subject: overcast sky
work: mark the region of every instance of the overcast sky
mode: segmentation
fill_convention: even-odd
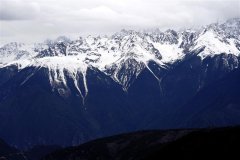
[[[3,44],[13,41],[32,43],[33,42],[40,42],[48,38],[55,38],[61,35],[65,35],[74,38],[82,35],[85,36],[90,34],[97,35],[110,34],[118,31],[124,28],[127,29],[144,29],[159,28],[163,30],[168,28],[177,29],[195,27],[218,21],[223,21],[230,18],[240,17],[240,0],[0,0],[0,43]]]

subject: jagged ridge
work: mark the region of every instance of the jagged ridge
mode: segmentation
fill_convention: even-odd
[[[164,32],[157,30],[149,32],[144,32],[128,31],[124,30],[111,36],[95,37],[89,36],[85,38],[81,37],[72,41],[65,37],[60,37],[54,41],[50,41],[40,44],[27,45],[20,43],[11,43],[0,48],[0,68],[12,65],[16,65],[20,70],[30,66],[38,68],[44,67],[48,69],[49,73],[49,81],[53,89],[58,89],[60,85],[67,88],[66,73],[70,76],[74,82],[75,86],[83,100],[83,102],[88,93],[88,89],[86,79],[86,72],[89,67],[93,67],[97,68],[122,86],[123,90],[127,91],[130,86],[145,67],[149,70],[159,82],[160,77],[153,72],[148,66],[150,61],[155,63],[162,67],[166,67],[170,64],[182,59],[189,54],[197,54],[203,59],[209,56],[222,53],[239,55],[240,51],[240,19],[231,19],[224,23],[220,24],[216,23],[194,30],[194,29],[181,31],[168,30]],[[85,87],[80,87],[78,78],[82,78],[83,86]],[[32,77],[33,73],[22,82],[22,85]]]

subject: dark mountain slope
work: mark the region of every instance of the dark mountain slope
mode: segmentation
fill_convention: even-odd
[[[58,149],[62,149],[58,146],[36,146],[26,151],[22,151],[18,150],[13,147],[12,147],[7,144],[2,140],[0,138],[0,160],[39,160],[43,157],[52,152],[56,151]]]
[[[180,159],[190,160],[195,159],[238,159],[240,158],[239,154],[240,134],[240,128],[238,127],[236,128],[225,128],[211,129],[207,129],[197,130],[173,142],[168,143],[163,148],[158,147],[150,153],[148,153],[145,157],[139,159],[149,160],[149,159],[153,160],[162,159],[160,158],[167,159],[175,159],[176,157]]]
[[[113,123],[122,126],[121,128],[126,127],[126,121],[121,121],[123,114],[118,114],[121,112],[114,112],[110,110],[118,110],[110,106],[118,106],[121,111],[125,113],[124,108],[124,103],[119,105],[119,100],[123,93],[120,86],[113,82],[113,80],[101,73],[95,73],[95,70],[89,70],[88,77],[90,91],[88,97],[89,100],[83,105],[81,97],[77,93],[77,91],[74,86],[70,95],[66,97],[61,96],[58,90],[53,91],[49,83],[47,76],[48,71],[43,68],[39,70],[35,70],[34,68],[27,68],[17,74],[5,84],[0,86],[1,93],[0,100],[0,111],[1,127],[5,129],[0,131],[0,135],[9,143],[18,144],[18,147],[30,147],[36,144],[54,144],[69,145],[78,144],[83,141],[89,140],[89,137],[96,137],[107,134],[103,132],[113,124]],[[36,73],[27,81],[24,80],[33,72]],[[69,79],[69,87],[73,86],[72,82]],[[108,130],[109,134],[113,132],[112,130]],[[109,113],[115,113],[115,116]],[[112,122],[108,120],[112,119],[114,121]],[[114,120],[111,116],[115,117]],[[97,107],[96,104],[100,104]]]
[[[186,114],[193,112],[195,110],[189,106],[185,106],[189,101],[195,97],[198,97],[198,92],[203,88],[207,86],[212,86],[213,91],[215,86],[216,85],[212,85],[217,81],[228,75],[229,73],[238,68],[238,57],[231,55],[222,54],[209,57],[203,60],[197,56],[190,56],[180,62],[176,62],[163,76],[160,84],[162,91],[162,96],[158,98],[161,99],[161,106],[159,105],[155,112],[159,111],[156,116],[152,116],[152,121],[149,122],[149,128],[155,128],[159,127],[164,128],[178,128],[180,123],[182,122],[183,117],[186,117]],[[235,79],[237,77],[231,77],[231,78]],[[208,96],[210,100],[212,96]],[[189,112],[185,113],[189,108]],[[179,119],[175,119],[177,115]],[[210,118],[213,115],[209,114]]]
[[[240,143],[240,127],[234,127],[232,128],[204,129],[186,130],[179,130],[157,131],[148,131],[138,132],[120,135],[101,139],[89,142],[84,144],[77,147],[72,147],[57,151],[45,157],[44,160],[76,160],[74,159],[83,160],[87,159],[90,160],[96,160],[94,159],[103,160],[144,160],[167,159],[171,159],[175,158],[184,159],[219,158],[232,158],[236,156],[235,158],[239,158],[238,151],[238,147]]]
[[[7,144],[2,140],[0,138],[0,160],[2,156],[3,158],[3,156],[17,152],[18,150],[13,147],[12,147]]]
[[[0,127],[5,129],[0,131],[0,135],[7,143],[22,148],[28,148],[37,145],[77,145],[96,138],[127,132],[145,129],[168,128],[175,128],[184,123],[184,119],[193,113],[198,113],[188,107],[180,109],[190,100],[205,86],[213,84],[219,79],[226,75],[237,67],[238,61],[235,61],[236,56],[222,54],[202,61],[199,57],[193,56],[168,68],[160,67],[153,63],[149,64],[150,69],[144,68],[140,74],[135,79],[127,91],[123,90],[121,85],[117,83],[110,77],[96,68],[92,67],[87,70],[86,78],[88,91],[87,96],[84,86],[82,73],[78,73],[79,78],[78,81],[80,88],[83,90],[84,100],[80,95],[73,81],[70,77],[68,72],[65,72],[66,86],[61,83],[56,84],[52,87],[49,78],[49,70],[45,68],[26,67],[26,68],[17,72],[14,68],[11,73],[7,67],[7,73],[2,69],[0,73],[8,79],[0,84]],[[234,120],[224,121],[229,125],[240,123],[237,112],[226,117]],[[210,121],[215,111],[211,111],[206,119]],[[216,125],[222,125],[222,122],[216,119]],[[185,127],[190,127],[191,125],[186,124]],[[223,115],[222,110],[217,110]],[[177,112],[182,113],[176,116]],[[197,116],[193,117],[197,120]]]
[[[240,70],[238,69],[228,74],[224,77],[215,82],[208,85],[200,90],[198,94],[189,102],[185,105],[179,109],[178,114],[174,115],[179,119],[184,120],[180,126],[181,127],[194,127],[199,126],[197,127],[216,126],[226,126],[231,123],[233,125],[239,124],[240,116]]]

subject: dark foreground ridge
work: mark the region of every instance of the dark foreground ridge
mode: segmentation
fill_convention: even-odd
[[[26,151],[21,151],[10,146],[0,139],[0,160],[40,160],[40,159],[48,154],[61,148],[62,147],[56,146],[51,146],[53,145],[45,146],[36,146]]]
[[[236,127],[221,128],[195,129],[162,130],[140,131],[138,132],[122,134],[114,136],[103,138],[88,142],[79,146],[71,147],[62,149],[58,146],[37,146],[27,151],[21,151],[14,148],[5,143],[4,141],[0,140],[0,160],[97,160],[144,160],[167,159],[171,159],[176,157],[179,159],[201,159],[212,158],[239,159],[239,154],[238,154],[240,142],[240,126]]]
[[[107,160],[142,160],[167,159],[171,159],[176,157],[179,159],[194,159],[217,158],[239,158],[239,154],[238,154],[240,142],[240,127],[232,127],[228,128],[204,129],[183,130],[151,131],[144,131],[132,133],[113,136],[92,141],[76,147],[72,147],[60,150],[56,152],[50,154],[42,159],[45,160]]]

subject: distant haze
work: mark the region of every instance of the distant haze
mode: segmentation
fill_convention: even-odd
[[[177,29],[196,27],[219,21],[221,22],[227,19],[240,17],[240,0],[188,0],[190,1],[182,0],[0,0],[0,43],[3,44],[14,41],[30,43],[35,42],[40,42],[48,38],[55,38],[61,35],[65,35],[71,38],[75,38],[79,36],[85,36],[89,34],[97,35],[110,34],[118,31],[122,29],[133,29],[137,30],[157,28],[164,30],[168,28]]]

